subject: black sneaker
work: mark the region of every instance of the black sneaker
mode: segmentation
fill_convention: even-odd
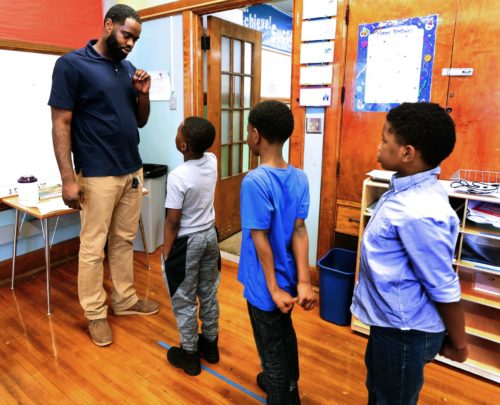
[[[201,374],[201,367],[200,360],[198,352],[190,352],[186,350],[181,347],[173,347],[168,350],[167,355],[167,359],[169,363],[178,368],[180,368],[189,375],[194,376]]]
[[[207,362],[213,364],[219,362],[218,340],[218,336],[214,342],[209,341],[201,334],[199,334],[198,347],[199,352],[201,357],[205,358]]]
[[[261,372],[257,374],[256,380],[257,384],[260,389],[266,393],[267,393],[267,386],[264,374],[264,372]]]
[[[295,383],[290,385],[290,404],[293,405],[300,405],[301,402],[298,389],[298,385]],[[264,372],[259,372],[256,378],[256,380],[257,384],[260,389],[266,393],[268,393],[266,380],[265,377]]]

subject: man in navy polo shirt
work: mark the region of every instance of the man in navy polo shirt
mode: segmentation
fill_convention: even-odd
[[[96,345],[105,346],[112,343],[112,333],[107,321],[106,291],[103,286],[103,270],[104,248],[108,242],[108,257],[113,284],[112,299],[113,312],[117,315],[141,314],[146,315],[157,313],[160,309],[157,302],[138,299],[133,284],[133,240],[137,231],[142,199],[142,162],[138,151],[139,137],[138,127],[143,127],[147,122],[150,110],[149,93],[151,82],[149,74],[125,60],[139,38],[141,31],[141,20],[135,10],[125,5],[119,4],[110,8],[105,16],[103,30],[99,39],[89,41],[86,47],[69,53],[58,59],[54,68],[52,88],[49,101],[52,115],[54,148],[63,184],[63,199],[68,206],[81,210],[81,225],[78,282],[79,299],[89,323],[90,336]],[[73,152],[74,170],[71,158]]]

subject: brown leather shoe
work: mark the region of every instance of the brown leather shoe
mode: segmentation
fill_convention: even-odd
[[[117,310],[113,309],[114,315],[132,315],[136,314],[141,315],[151,315],[159,312],[159,303],[155,301],[149,300],[138,300],[135,304],[127,309],[123,310]]]
[[[90,320],[89,319],[88,328],[92,341],[98,346],[106,346],[112,344],[112,333],[106,318],[100,318],[102,319]]]

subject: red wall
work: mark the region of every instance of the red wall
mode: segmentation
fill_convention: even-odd
[[[5,39],[23,41],[33,43],[57,45],[75,48],[79,48],[85,46],[88,40],[99,36],[103,22],[103,11],[102,0],[0,0],[0,39]]]

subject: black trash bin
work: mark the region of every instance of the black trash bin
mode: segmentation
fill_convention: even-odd
[[[350,324],[351,315],[350,310],[354,285],[354,280],[356,261],[356,252],[339,248],[333,248],[317,262],[320,269],[320,315],[322,319],[343,326]]]
[[[151,179],[161,177],[166,175],[168,170],[168,166],[166,165],[160,164],[156,164],[144,163],[143,166],[143,175],[145,179]]]
[[[143,163],[143,169],[144,183],[143,187],[147,189],[149,193],[143,197],[141,214],[146,237],[146,244],[148,253],[154,252],[157,248],[163,244],[163,232],[165,217],[165,208],[166,184],[168,165],[159,164]],[[134,241],[134,250],[140,251],[144,251],[144,245],[139,231]]]

